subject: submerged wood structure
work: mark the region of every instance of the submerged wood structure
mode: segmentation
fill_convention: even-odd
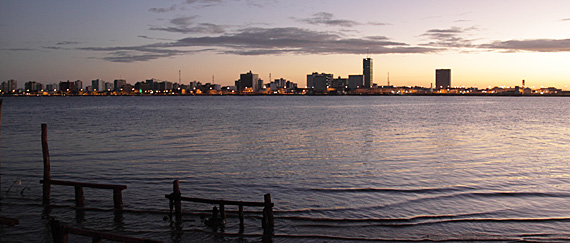
[[[0,225],[14,226],[19,224],[19,220],[17,219],[2,217],[0,215]]]
[[[126,185],[104,184],[89,183],[58,180],[52,180],[51,177],[50,161],[49,150],[47,140],[47,124],[41,124],[41,134],[43,158],[44,171],[43,178],[39,183],[43,183],[43,204],[49,206],[50,202],[51,185],[73,186],[75,190],[75,201],[76,207],[81,208],[85,207],[85,198],[83,189],[84,187],[102,189],[109,189],[113,190],[113,196],[114,208],[116,212],[120,212],[123,210],[122,191],[128,187]]]
[[[92,242],[99,243],[103,240],[107,240],[119,242],[130,243],[158,243],[163,241],[158,241],[125,236],[120,235],[83,229],[71,227],[61,224],[58,220],[52,219],[50,223],[53,241],[55,243],[68,243],[68,235],[70,234],[84,236],[92,238]]]
[[[269,235],[273,234],[274,223],[273,210],[274,203],[272,203],[270,194],[264,194],[264,202],[248,202],[240,201],[218,200],[198,198],[188,197],[182,197],[180,190],[179,180],[173,180],[173,192],[164,196],[170,200],[170,213],[172,216],[172,210],[174,206],[175,217],[177,222],[181,222],[182,212],[181,202],[183,201],[219,205],[219,210],[220,220],[224,223],[226,218],[225,205],[231,205],[238,206],[238,215],[240,223],[240,229],[243,229],[244,225],[244,213],[243,208],[244,206],[255,207],[263,207],[262,227],[264,231],[264,235]],[[218,212],[217,208],[214,208],[213,217],[216,220]]]

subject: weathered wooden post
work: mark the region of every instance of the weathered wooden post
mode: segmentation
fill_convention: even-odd
[[[83,208],[85,205],[85,200],[83,188],[82,186],[75,185],[77,186],[74,186],[75,192],[75,197],[76,207],[81,208]]]
[[[114,188],[113,191],[113,196],[114,206],[115,212],[122,212],[123,208],[122,194],[122,190],[118,188]]]
[[[273,243],[274,225],[273,212],[270,193],[264,195],[264,203],[265,205],[263,211],[262,226],[264,233],[263,231],[262,242],[265,243]]]
[[[263,228],[265,233],[268,233],[273,231],[274,224],[273,211],[271,200],[271,196],[269,193],[264,195],[264,203],[265,205],[263,211],[262,226]]]
[[[51,182],[50,167],[50,160],[48,144],[47,139],[47,124],[43,123],[42,125],[41,123],[41,138],[43,158],[44,171],[43,176],[43,204],[45,205],[49,205],[50,201]]]
[[[244,226],[244,217],[243,204],[239,204],[238,206],[239,210],[238,214],[240,223],[240,230],[243,230]]]
[[[173,191],[172,195],[174,202],[174,204],[176,219],[177,222],[181,222],[182,217],[181,200],[181,194],[180,189],[179,180],[174,180],[173,183]]]
[[[68,233],[66,229],[66,226],[62,225],[61,224],[58,220],[52,219],[50,222],[51,230],[53,241],[55,243],[68,243]]]

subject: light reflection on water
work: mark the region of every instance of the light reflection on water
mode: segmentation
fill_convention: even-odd
[[[2,191],[6,192],[7,182],[19,178],[33,189],[23,195],[11,194],[4,201],[32,200],[35,204],[41,203],[41,149],[39,141],[39,124],[47,122],[53,178],[129,185],[124,194],[125,208],[140,210],[168,209],[168,204],[163,195],[170,192],[172,179],[180,179],[183,193],[198,197],[261,201],[264,193],[271,193],[276,205],[276,235],[316,235],[365,239],[519,239],[528,234],[540,234],[547,238],[568,239],[570,208],[568,203],[570,175],[569,162],[570,123],[564,114],[570,114],[568,98],[474,97],[302,97],[75,97],[53,98],[5,98],[2,121]],[[136,218],[141,215],[127,215],[122,229],[125,233],[142,232],[152,238],[172,241],[170,228],[156,215],[157,220],[142,225]],[[90,213],[80,227],[114,230],[102,213]],[[97,207],[108,208],[108,196],[103,192],[89,192],[87,201]],[[23,224],[23,229],[0,228],[2,235],[26,238],[25,228],[40,226]],[[62,188],[54,199],[67,205],[73,205],[73,193]],[[74,223],[74,210],[52,212]],[[198,221],[188,221],[188,228],[205,230]],[[16,203],[2,204],[2,213],[11,212]],[[182,238],[205,237],[202,233],[186,232]],[[257,221],[253,220],[250,233],[256,233]],[[12,213],[13,217],[24,219],[26,214]],[[275,241],[288,241],[293,239],[276,237]],[[225,232],[238,232],[229,225]]]

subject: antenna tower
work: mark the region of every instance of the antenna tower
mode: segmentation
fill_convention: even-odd
[[[179,84],[181,84],[181,70],[179,70]]]
[[[390,86],[389,72],[388,71],[387,78],[387,85]]]

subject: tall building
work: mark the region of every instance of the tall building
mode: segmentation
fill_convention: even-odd
[[[75,82],[72,82],[68,80],[69,81],[60,81],[59,85],[60,91],[65,92],[74,92],[78,91],[75,85]]]
[[[83,82],[81,80],[77,80],[73,83],[75,83],[75,88],[79,91],[81,91],[83,88]]]
[[[449,88],[451,87],[451,69],[436,69],[436,89]]]
[[[7,93],[12,93],[16,91],[17,89],[17,81],[12,79],[11,80],[5,81],[0,85],[0,90]]]
[[[127,84],[126,80],[122,79],[117,79],[115,80],[114,81],[114,90],[116,91],[120,91],[121,88]]]
[[[364,87],[367,88],[368,88],[372,87],[373,79],[373,63],[371,58],[364,58],[363,61],[363,69],[364,83]]]
[[[25,83],[24,89],[28,92],[34,92],[38,91],[37,87],[37,82],[33,81],[29,81]]]
[[[243,91],[246,88],[252,88],[254,92],[256,91],[260,88],[259,85],[259,81],[258,74],[253,74],[250,70],[248,73],[244,74],[240,74],[240,78],[236,83],[236,85],[239,91]]]
[[[93,91],[98,92],[100,92],[104,90],[105,89],[104,85],[104,81],[99,79],[95,79],[97,80],[92,80],[92,87]]]

